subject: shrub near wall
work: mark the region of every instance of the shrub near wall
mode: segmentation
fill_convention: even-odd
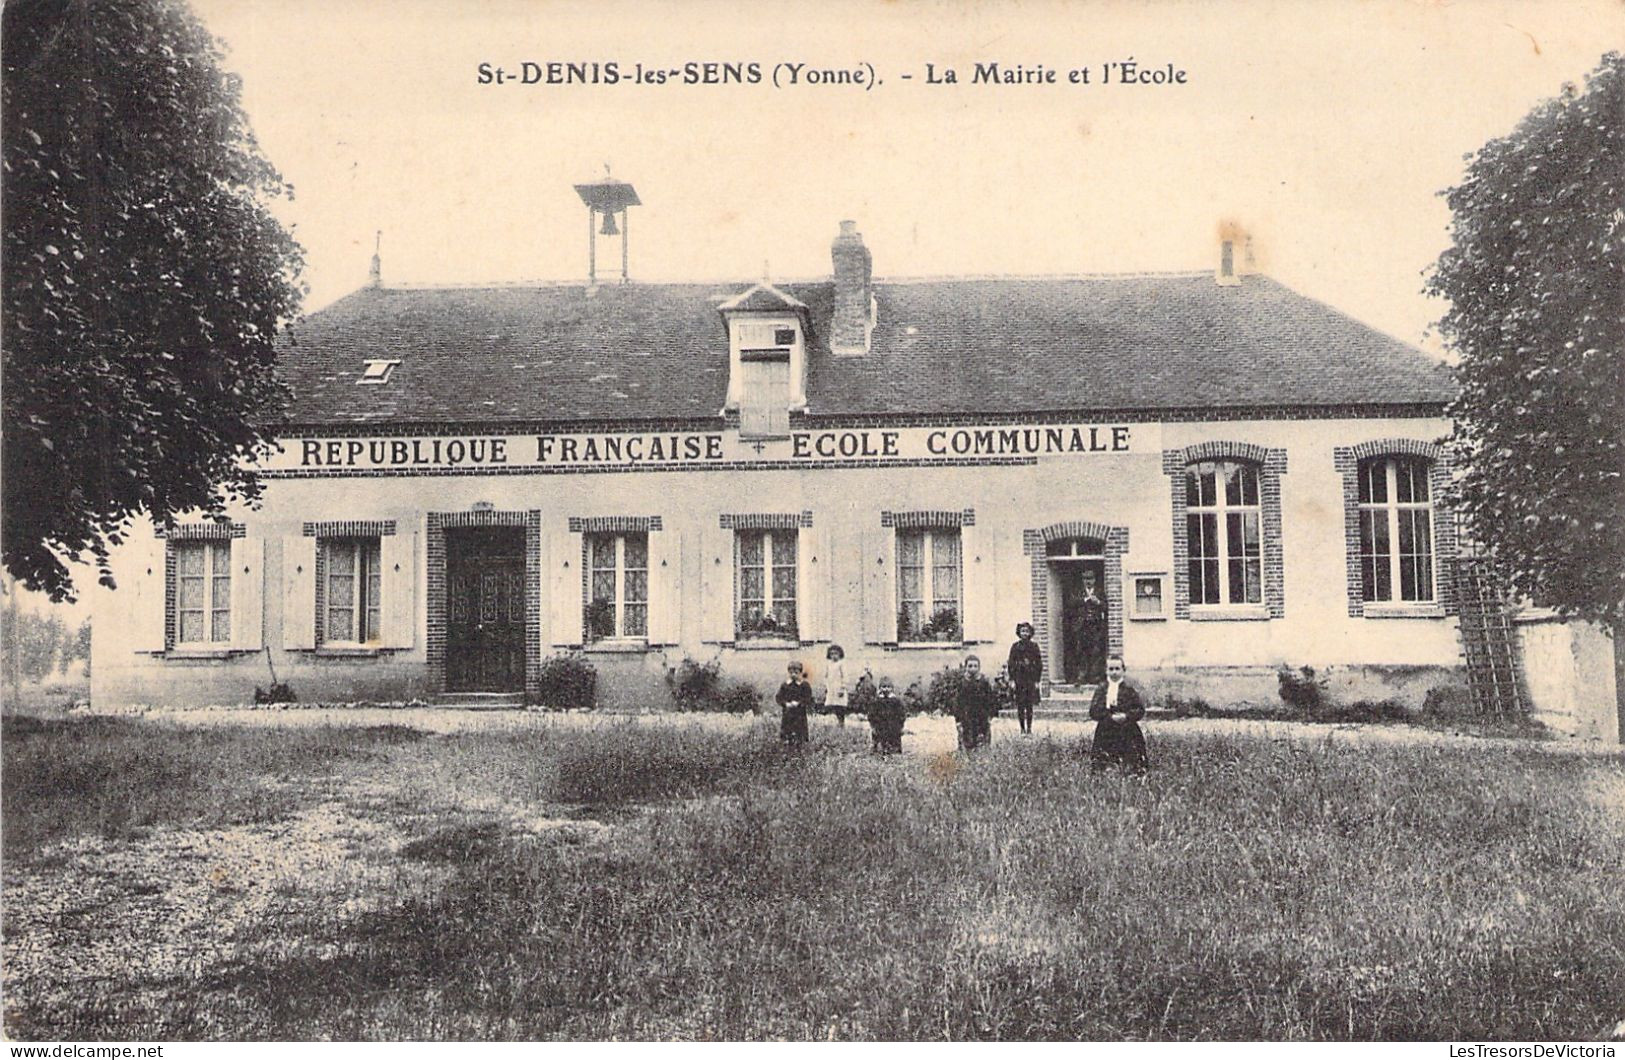
[[[590,710],[596,706],[597,673],[595,668],[577,652],[550,656],[540,664],[536,691],[526,698],[543,708],[561,710],[569,709]]]
[[[703,712],[757,713],[761,710],[760,694],[748,683],[724,677],[719,659],[701,662],[685,657],[681,663],[667,670],[667,684],[679,710]]]

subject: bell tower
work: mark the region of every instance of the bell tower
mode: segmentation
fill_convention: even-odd
[[[628,265],[629,226],[627,220],[627,207],[642,204],[631,184],[612,178],[606,163],[604,180],[575,185],[575,189],[589,210],[589,287],[597,284],[597,254],[596,245],[598,236],[619,237],[621,241],[621,283],[629,282]],[[619,226],[616,218],[619,213]]]

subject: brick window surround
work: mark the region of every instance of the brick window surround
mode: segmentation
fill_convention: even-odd
[[[1049,595],[1049,561],[1047,546],[1054,541],[1081,538],[1092,538],[1103,542],[1105,587],[1108,612],[1108,649],[1111,654],[1124,654],[1124,612],[1122,594],[1123,558],[1129,547],[1129,529],[1091,521],[1073,520],[1023,531],[1023,551],[1030,561],[1032,610],[1031,623],[1034,627],[1034,641],[1046,650],[1051,643]],[[1053,682],[1052,660],[1046,660],[1044,686],[1046,691]]]
[[[431,687],[442,693],[446,686],[447,611],[446,598],[447,558],[446,531],[468,528],[499,527],[523,528],[525,541],[525,688],[528,694],[538,692],[542,657],[541,570],[541,512],[537,510],[426,512],[426,573],[427,653]]]
[[[963,510],[917,511],[896,511],[882,510],[881,515],[881,526],[899,529],[949,529],[975,525],[975,510],[968,508]]]
[[[246,525],[242,523],[209,522],[203,523],[178,524],[156,528],[154,536],[170,543],[198,541],[227,541],[246,537]],[[178,616],[177,561],[175,549],[167,544],[164,551],[164,652],[174,651],[178,638]],[[222,644],[222,651],[228,646]]]
[[[318,645],[325,644],[327,637],[327,574],[328,550],[324,540],[339,538],[377,538],[396,535],[396,522],[392,520],[356,521],[343,521],[303,522],[302,536],[319,538],[315,559],[315,640]]]
[[[1209,441],[1163,453],[1163,472],[1170,477],[1172,507],[1174,619],[1191,619],[1188,529],[1185,472],[1189,465],[1204,461],[1241,461],[1258,467],[1263,551],[1263,600],[1268,616],[1274,620],[1284,617],[1284,562],[1282,532],[1281,476],[1288,470],[1286,449],[1273,449],[1249,443],[1226,441]]]
[[[1346,557],[1348,615],[1363,618],[1365,610],[1359,552],[1360,547],[1358,485],[1359,465],[1366,460],[1387,457],[1418,457],[1430,461],[1428,481],[1433,511],[1432,525],[1433,533],[1435,604],[1447,615],[1458,614],[1456,588],[1450,574],[1455,568],[1459,547],[1456,522],[1443,501],[1453,476],[1449,451],[1435,443],[1413,439],[1393,438],[1376,440],[1333,450],[1334,466],[1342,479]],[[1384,602],[1375,606],[1385,608],[1396,605]]]

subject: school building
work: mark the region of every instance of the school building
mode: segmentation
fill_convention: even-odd
[[[97,704],[246,702],[274,671],[308,703],[523,694],[552,653],[583,651],[598,668],[602,698],[662,702],[665,670],[690,656],[771,688],[791,658],[806,660],[816,687],[828,644],[842,644],[850,666],[905,683],[976,653],[996,670],[1022,620],[1034,623],[1053,693],[1090,676],[1086,594],[1104,604],[1104,643],[1148,689],[1225,702],[1275,700],[1277,666],[1316,666],[1338,696],[1411,703],[1463,683],[1453,566],[1456,524],[1442,505],[1450,373],[1423,353],[1257,273],[1228,245],[1213,272],[1030,279],[878,280],[857,226],[843,221],[832,243],[832,276],[812,283],[710,285],[625,283],[625,209],[635,194],[587,184],[589,220],[622,235],[622,276],[599,282],[595,235],[589,284],[410,290],[372,282],[301,323],[280,361],[293,398],[279,451],[263,461],[263,503],[228,519],[140,527],[114,555],[118,590],[97,593],[92,695]]]

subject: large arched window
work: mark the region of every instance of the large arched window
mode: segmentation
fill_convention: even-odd
[[[1358,468],[1359,561],[1363,602],[1431,602],[1435,600],[1433,502],[1430,483],[1431,461],[1415,456],[1382,456],[1361,461]]]
[[[1247,461],[1215,460],[1190,463],[1185,471],[1186,527],[1189,598],[1191,606],[1213,605],[1260,604],[1263,600],[1262,514],[1259,467]]]

